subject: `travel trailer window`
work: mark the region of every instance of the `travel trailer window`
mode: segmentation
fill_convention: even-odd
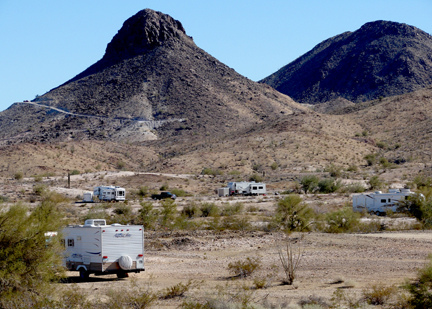
[[[74,247],[74,239],[68,239],[68,247]]]
[[[386,203],[386,199],[381,199],[381,203]]]
[[[259,189],[263,189],[262,185],[261,187],[260,185]]]

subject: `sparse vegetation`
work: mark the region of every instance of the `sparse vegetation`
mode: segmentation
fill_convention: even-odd
[[[252,258],[248,257],[244,260],[238,260],[234,262],[230,262],[228,265],[228,271],[234,275],[235,277],[244,278],[245,278],[251,275],[257,270],[261,268],[261,263],[260,259],[256,257]]]
[[[314,211],[305,204],[304,204],[300,196],[295,194],[291,194],[278,201],[275,216],[275,223],[283,230],[288,232],[295,231],[307,231],[311,230],[312,219],[314,218]]]

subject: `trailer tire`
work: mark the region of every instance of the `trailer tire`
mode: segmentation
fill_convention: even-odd
[[[128,270],[132,268],[133,262],[132,258],[130,256],[126,255],[120,257],[118,262],[121,269],[126,270]]]
[[[83,280],[87,280],[89,277],[89,272],[84,268],[80,268],[79,273],[80,271],[80,279]]]

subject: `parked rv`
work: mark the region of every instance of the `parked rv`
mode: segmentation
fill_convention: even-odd
[[[105,219],[87,219],[83,225],[76,225],[65,227],[62,233],[65,250],[64,264],[69,271],[79,271],[81,279],[86,279],[91,274],[101,275],[110,274],[115,274],[120,278],[127,277],[130,272],[138,273],[144,270],[144,228],[140,225],[123,225],[117,224],[107,225]]]
[[[384,193],[380,191],[377,191],[373,193],[363,194],[353,194],[353,210],[359,212],[365,211],[371,213],[379,214],[383,214],[390,210],[397,213],[400,202],[406,200],[410,196],[417,194],[409,189],[390,189],[388,193]]]
[[[97,186],[99,187],[95,187],[93,193],[93,197],[97,197],[100,201],[125,201],[125,189],[117,186]]]
[[[248,182],[229,182],[228,185],[229,191],[229,195],[266,195],[266,186],[264,183]]]

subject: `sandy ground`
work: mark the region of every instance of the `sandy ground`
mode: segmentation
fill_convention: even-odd
[[[322,233],[294,234],[290,236],[298,241],[293,247],[302,249],[301,259],[294,286],[281,285],[284,276],[278,254],[278,248],[283,248],[285,236],[279,233],[236,233],[230,232],[218,233],[204,232],[190,233],[147,234],[145,263],[147,271],[137,274],[132,274],[128,279],[117,279],[113,276],[95,277],[91,276],[89,282],[77,283],[77,287],[96,295],[110,288],[123,287],[131,281],[147,287],[154,291],[160,291],[181,282],[185,284],[191,279],[198,283],[199,288],[192,288],[185,296],[197,299],[216,297],[217,287],[222,287],[226,294],[234,293],[242,285],[253,287],[253,279],[232,279],[227,267],[229,263],[249,257],[259,257],[263,268],[252,277],[268,279],[268,288],[253,290],[253,299],[257,301],[264,299],[273,304],[297,304],[299,300],[312,296],[321,297],[328,301],[336,290],[342,288],[358,296],[362,290],[374,284],[399,285],[409,278],[415,277],[417,269],[421,268],[426,262],[428,254],[432,251],[432,232],[391,232],[368,234],[326,234]],[[174,308],[185,299],[161,300],[156,307]],[[276,272],[271,268],[276,265]]]

